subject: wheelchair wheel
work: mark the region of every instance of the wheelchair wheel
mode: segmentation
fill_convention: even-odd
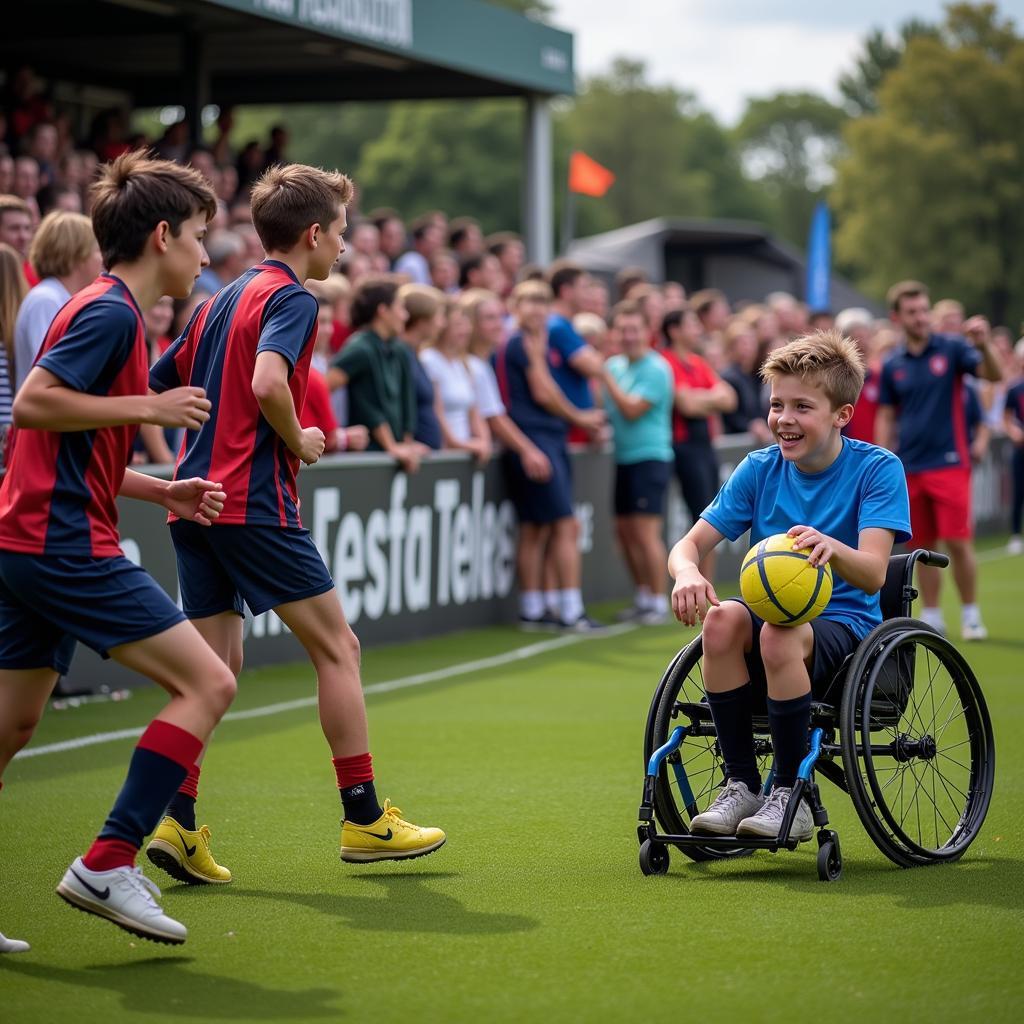
[[[705,695],[701,663],[702,643],[699,635],[679,652],[667,668],[653,698],[648,718],[644,750],[645,767],[653,752],[665,743],[674,728],[698,718],[698,731],[686,736],[681,746],[662,763],[655,789],[654,806],[656,818],[666,833],[679,835],[689,833],[689,822],[709,805],[716,791],[724,782],[723,764],[706,704],[701,705]],[[750,854],[750,850],[716,850],[687,846],[677,847],[694,861],[707,861]],[[680,768],[685,774],[685,788],[680,785]],[[761,758],[762,773],[767,769],[766,758]]]
[[[954,646],[918,620],[903,618],[884,621],[862,642],[849,666],[841,711],[840,726],[843,767],[853,803],[870,837],[885,855],[904,868],[959,859],[980,831],[990,802],[994,778],[994,740],[988,710],[975,674]]]

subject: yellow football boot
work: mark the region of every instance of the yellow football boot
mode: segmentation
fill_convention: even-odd
[[[415,858],[429,854],[440,848],[446,842],[446,835],[442,830],[432,827],[420,827],[402,819],[400,810],[385,799],[382,816],[376,821],[367,825],[360,825],[344,819],[342,824],[340,857],[342,861],[354,863]]]
[[[152,863],[177,880],[189,884],[225,884],[233,879],[230,870],[216,863],[210,851],[210,830],[205,824],[196,831],[185,830],[174,818],[165,815],[145,850]]]

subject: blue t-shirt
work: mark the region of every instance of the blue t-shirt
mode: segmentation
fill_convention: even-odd
[[[1008,390],[1006,394],[1004,408],[1010,411],[1018,426],[1024,427],[1024,379],[1012,385]]]
[[[533,400],[527,377],[528,357],[524,348],[521,334],[515,334],[494,355],[494,368],[504,403],[510,417],[528,437],[534,438],[539,435],[545,438],[564,441],[568,431],[567,421],[551,413]],[[551,351],[549,347],[548,364],[551,369]]]
[[[910,539],[909,499],[903,466],[893,454],[873,444],[844,437],[842,452],[828,468],[817,474],[806,474],[784,459],[777,444],[748,454],[701,517],[731,541],[740,537],[749,527],[751,546],[770,535],[785,533],[795,525],[807,525],[851,547],[857,548],[861,531],[870,527],[892,530],[898,543]],[[834,574],[832,598],[821,617],[845,623],[861,638],[881,621],[879,594],[869,595]]]
[[[571,366],[570,359],[577,352],[588,344],[576,331],[569,320],[559,314],[550,314],[548,322],[549,361],[554,379],[570,402],[580,409],[588,409],[594,406],[593,396],[587,378]]]
[[[880,405],[894,406],[898,428],[897,452],[907,472],[919,472],[932,469],[970,465],[962,376],[966,373],[974,373],[982,361],[981,353],[960,335],[931,334],[921,354],[913,355],[904,347],[899,348],[882,367],[879,401]]]
[[[673,394],[673,376],[668,364],[658,353],[648,352],[641,358],[631,363],[625,355],[616,355],[606,362],[607,369],[621,389],[631,396],[642,398],[652,406],[647,412],[633,420],[626,419],[610,396],[606,397],[605,406],[613,432],[616,464],[633,464],[644,461],[656,461],[669,462],[673,460],[671,418]]]

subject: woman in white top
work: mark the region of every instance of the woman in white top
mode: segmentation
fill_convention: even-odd
[[[466,313],[471,324],[468,361],[481,413],[494,437],[506,448],[517,453],[527,476],[534,481],[543,482],[551,477],[551,465],[547,457],[519,428],[508,415],[502,399],[491,361],[492,356],[505,338],[505,310],[499,297],[488,289],[468,289],[459,298],[458,307]]]
[[[491,453],[491,438],[486,422],[482,416],[467,359],[471,326],[468,316],[453,301],[446,305],[445,324],[434,345],[423,349],[418,357],[435,387],[435,407],[445,448],[471,452],[482,466],[487,462]]]

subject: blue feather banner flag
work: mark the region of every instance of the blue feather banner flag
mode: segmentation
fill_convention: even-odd
[[[831,309],[830,288],[831,260],[831,218],[829,209],[825,201],[820,201],[815,208],[809,232],[807,258],[806,302],[810,311],[825,311]]]

